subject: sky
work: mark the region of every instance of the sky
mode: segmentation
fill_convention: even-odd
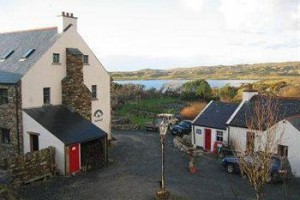
[[[104,66],[109,71],[133,71],[146,68],[159,69],[168,69],[180,67],[227,65],[246,63],[281,62],[286,61],[300,61],[300,0],[84,0],[0,0],[0,32],[58,26],[62,23],[60,16],[62,11],[73,13],[78,19],[78,31]]]

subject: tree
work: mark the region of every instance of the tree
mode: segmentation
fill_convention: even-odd
[[[248,108],[245,113],[246,126],[248,130],[246,137],[246,148],[240,147],[241,141],[235,141],[234,146],[236,151],[236,155],[239,161],[239,165],[241,173],[247,176],[250,184],[254,189],[256,193],[256,200],[263,200],[263,195],[265,184],[272,179],[270,172],[271,166],[272,165],[271,160],[272,155],[277,151],[277,147],[281,140],[283,132],[276,124],[280,118],[279,113],[279,106],[277,101],[275,98],[268,96],[257,96],[257,97]]]
[[[197,79],[199,80],[190,81],[183,84],[182,87],[181,97],[188,100],[196,100],[194,99],[201,100],[199,99],[207,100],[211,98],[212,94],[212,90],[210,86],[206,80],[202,79]]]
[[[234,87],[229,85],[229,84],[224,85],[226,86],[221,87],[218,91],[218,96],[220,96],[221,101],[230,102],[232,101],[237,94],[238,93],[238,89]]]

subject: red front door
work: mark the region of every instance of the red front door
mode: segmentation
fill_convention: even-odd
[[[205,129],[205,150],[206,150],[210,151],[211,149],[211,129]]]
[[[69,161],[70,173],[76,172],[79,171],[79,165],[80,167],[79,163],[80,165],[79,156],[79,144],[73,144],[75,145],[70,145],[69,148]]]

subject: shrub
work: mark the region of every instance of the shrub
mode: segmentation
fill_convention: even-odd
[[[291,87],[283,91],[281,96],[288,97],[300,97],[300,87]]]
[[[204,109],[207,104],[208,103],[202,102],[193,102],[189,104],[189,105],[182,109],[180,113],[181,115],[184,119],[188,119],[192,120],[193,119]]]

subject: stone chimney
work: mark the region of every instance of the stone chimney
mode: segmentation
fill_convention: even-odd
[[[59,33],[64,32],[72,26],[77,30],[77,17],[74,17],[73,13],[64,12],[63,11],[61,16],[62,18],[62,26],[60,28]]]
[[[251,83],[248,87],[248,89],[245,89],[243,92],[243,99],[241,100],[245,101],[249,101],[253,96],[258,95],[258,91],[253,89],[252,86],[252,85]]]
[[[67,106],[70,109],[80,114],[80,115],[88,120],[91,120],[92,106],[92,96],[90,90],[85,86],[83,77],[83,73],[82,69],[83,69],[82,53],[78,49],[72,48],[66,48],[66,77],[61,81],[62,85],[62,104]]]

